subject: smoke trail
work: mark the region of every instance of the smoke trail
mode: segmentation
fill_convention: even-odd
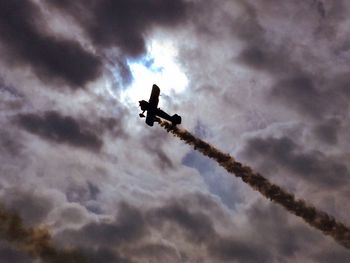
[[[219,164],[229,172],[240,178],[254,189],[258,191],[267,198],[281,205],[290,212],[300,217],[311,226],[334,238],[334,240],[346,248],[350,249],[350,229],[342,223],[337,221],[325,212],[318,210],[314,207],[305,203],[305,201],[296,198],[285,190],[278,186],[269,182],[268,180],[258,173],[253,172],[250,167],[244,166],[228,154],[223,153],[209,144],[197,138],[187,131],[187,130],[174,127],[169,123],[165,121],[160,121],[160,125],[168,131],[172,133],[188,144],[194,147],[194,149],[198,151],[212,159],[216,160]]]
[[[84,256],[79,251],[71,249],[67,250],[61,250],[54,248],[54,247],[51,241],[51,237],[47,229],[43,228],[26,228],[23,224],[21,219],[16,213],[8,211],[0,206],[0,238],[4,239],[15,246],[19,250],[27,253],[32,256],[41,258],[42,262],[55,263],[63,262],[70,263],[87,262]]]

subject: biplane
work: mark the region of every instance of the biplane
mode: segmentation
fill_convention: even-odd
[[[160,90],[160,89],[155,83],[152,87],[152,90],[150,98],[148,102],[144,100],[139,101],[139,105],[142,111],[143,112],[138,115],[142,118],[146,118],[145,122],[150,126],[153,126],[154,122],[160,122],[161,118],[170,121],[174,126],[178,124],[181,124],[181,118],[179,115],[175,114],[171,116],[159,108],[157,108],[159,100]],[[147,115],[146,116],[144,115],[145,111],[147,111]]]

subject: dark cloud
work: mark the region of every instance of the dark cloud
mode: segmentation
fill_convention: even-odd
[[[277,106],[277,102],[284,107],[287,107],[298,112],[303,116],[311,117],[314,121],[319,122],[327,121],[330,116],[345,116],[349,106],[348,100],[349,96],[348,85],[348,79],[342,75],[325,79],[321,76],[312,75],[301,73],[277,80],[270,90],[266,98],[270,101],[274,101]]]
[[[135,208],[123,203],[119,208],[119,212],[117,217],[114,222],[91,223],[86,225],[78,231],[72,230],[66,230],[56,238],[60,240],[65,240],[81,246],[89,246],[93,247],[97,245],[101,247],[106,247],[113,246],[118,247],[125,243],[129,243],[137,241],[143,237],[147,232],[147,230],[144,218],[141,212]]]
[[[23,148],[24,148],[19,138],[10,133],[9,131],[4,129],[0,129],[0,146],[1,152],[5,155],[11,156],[13,159],[15,156],[19,156],[21,153]]]
[[[171,221],[177,224],[187,232],[184,233],[188,234],[188,238],[194,242],[205,243],[209,241],[216,234],[214,229],[213,224],[210,218],[204,214],[199,212],[190,212],[188,208],[183,205],[179,203],[174,202],[161,208],[152,211],[149,215],[153,220],[155,224],[164,222]]]
[[[129,56],[135,57],[140,55],[145,52],[145,36],[153,26],[174,26],[185,20],[189,4],[183,0],[148,0],[144,1],[130,0],[102,0],[74,1],[48,0],[49,3],[67,12],[78,20],[90,38],[97,46],[106,47],[111,47],[116,46],[120,48]]]
[[[350,174],[346,166],[335,159],[327,156],[321,152],[317,151],[305,151],[292,140],[286,137],[278,138],[268,137],[270,138],[255,138],[249,140],[243,154],[251,160],[259,160],[263,163],[277,164],[279,167],[283,167],[294,174],[297,175],[310,182],[320,184],[326,187],[338,187],[344,185],[344,183],[348,182]]]
[[[252,227],[251,231],[254,232],[259,233],[258,239],[264,242],[269,243],[271,247],[277,249],[280,254],[292,259],[296,252],[302,250],[302,244],[309,243],[317,244],[317,239],[321,239],[321,235],[315,231],[313,231],[305,226],[301,226],[290,224],[288,216],[282,209],[274,204],[266,204],[260,200],[247,210],[247,220]]]
[[[301,254],[305,256],[303,261],[313,261],[317,257],[311,256],[307,253],[309,246],[321,248],[315,252],[326,255],[329,253],[323,249],[328,246],[323,247],[327,240],[320,232],[315,231],[303,224],[300,224],[287,214],[279,207],[274,204],[264,202],[260,200],[252,205],[248,210],[246,214],[247,216],[246,220],[251,227],[250,231],[253,233],[257,233],[256,240],[260,242],[263,242],[274,249],[278,253],[274,253],[275,257],[282,261],[295,261]],[[345,259],[348,253],[346,249],[340,246],[333,246],[330,250],[340,252],[339,258]],[[320,262],[317,258],[316,262]]]
[[[346,263],[346,262],[349,257],[349,252],[338,248],[336,248],[331,250],[327,249],[318,254],[314,256],[314,260],[317,262],[324,263],[332,262],[333,263]]]
[[[346,262],[347,255],[349,254],[348,250],[340,246],[335,246],[331,248],[322,246],[325,239],[320,233],[311,229],[305,225],[298,224],[291,218],[279,207],[273,204],[264,203],[260,200],[250,207],[246,214],[247,216],[247,221],[251,227],[251,232],[258,233],[256,239],[263,242],[278,251],[278,258],[290,259],[290,260],[294,261],[298,258],[298,254],[304,254],[304,250],[308,248],[308,244],[312,244],[312,247],[319,247],[321,249],[311,255],[309,261],[324,262]]]
[[[315,1],[316,6],[317,4],[317,9],[319,13],[322,18],[325,18],[327,14],[325,8],[325,7],[322,1]]]
[[[251,5],[246,3],[244,16],[248,17],[240,23],[240,19],[234,20],[235,34],[245,43],[244,47],[238,56],[238,62],[243,64],[254,70],[265,72],[272,76],[274,84],[271,88],[269,96],[266,96],[269,102],[275,104],[282,102],[279,106],[287,107],[318,118],[327,108],[322,104],[324,98],[316,87],[313,78],[309,75],[304,67],[294,55],[297,49],[293,41],[286,41],[288,40],[278,41],[272,37],[274,33],[272,28],[266,28],[260,24],[259,17],[261,10]],[[268,6],[273,5],[273,1],[269,1]],[[283,13],[285,7],[281,7],[281,13]],[[290,36],[285,36],[286,40]]]
[[[29,114],[21,114],[17,116],[17,122],[19,126],[23,128],[29,132],[51,141],[59,143],[63,143],[71,145],[71,146],[87,148],[88,149],[97,151],[101,149],[103,142],[101,138],[96,134],[92,131],[88,129],[84,129],[84,125],[80,122],[69,116],[63,116],[59,113],[55,111],[50,111],[40,115],[28,113]]]
[[[259,201],[248,209],[245,220],[249,223],[249,232],[255,240],[247,240],[236,235],[235,231],[231,233],[227,231],[223,234],[217,231],[216,226],[220,221],[217,217],[222,215],[213,211],[213,205],[206,195],[199,194],[185,196],[179,199],[170,199],[165,204],[151,208],[139,208],[123,203],[117,208],[118,214],[114,220],[89,223],[79,229],[66,229],[56,235],[54,239],[56,244],[66,247],[75,247],[77,254],[95,263],[102,262],[135,262],[147,260],[151,261],[158,260],[169,262],[176,262],[183,260],[193,261],[202,258],[202,253],[195,250],[188,254],[185,247],[204,248],[207,252],[206,262],[274,262],[272,258],[279,258],[280,260],[295,259],[295,255],[303,250],[305,244],[311,243],[317,246],[322,238],[321,234],[313,231],[305,226],[289,222],[287,214],[279,207]],[[167,235],[167,239],[171,243],[166,243],[154,237]],[[204,207],[208,208],[205,213],[201,211]],[[345,252],[338,258],[344,258]],[[71,253],[66,255],[71,257]]]
[[[232,17],[230,22],[231,28],[230,32],[236,37],[243,42],[243,47],[238,55],[238,62],[242,63],[255,70],[260,70],[275,75],[283,75],[288,74],[291,72],[299,71],[299,65],[292,58],[294,45],[292,41],[287,41],[288,38],[280,40],[275,38],[274,37],[273,27],[269,27],[262,23],[261,17],[270,8],[277,7],[278,3],[274,0],[270,1],[266,1],[265,4],[260,6],[260,2],[246,1],[241,3],[242,13],[236,17]],[[290,10],[285,7],[290,4],[287,4],[276,9],[275,15],[277,17]]]
[[[340,85],[348,82],[346,77],[339,77],[343,69],[332,64],[328,64],[329,60],[333,60],[342,55],[338,53],[340,47],[327,42],[329,38],[335,38],[340,29],[339,22],[343,20],[345,7],[342,2],[325,4],[321,1],[297,1],[280,6],[276,0],[266,1],[263,6],[259,2],[249,1],[244,4],[244,11],[242,16],[232,21],[233,34],[243,41],[244,45],[238,56],[238,62],[243,64],[254,70],[267,73],[272,77],[272,85],[265,98],[268,103],[278,107],[288,108],[298,112],[303,116],[311,117],[316,121],[333,114],[344,115],[348,108],[349,103],[343,99],[349,94]],[[300,32],[297,30],[303,26],[307,35],[304,45],[298,41]],[[287,23],[286,18],[293,14],[301,19],[292,19],[294,23]],[[273,20],[262,23],[265,16],[269,16]],[[271,10],[276,10],[272,15]],[[322,21],[327,17],[327,22]]]
[[[340,159],[312,149],[328,149],[345,159],[345,140],[350,92],[347,68],[349,47],[347,24],[339,23],[348,16],[345,1],[298,0],[282,3],[277,0],[214,1],[160,0],[78,0],[16,1],[0,4],[0,36],[4,75],[8,71],[5,60],[23,68],[25,75],[28,68],[47,84],[64,83],[75,89],[98,77],[103,63],[110,69],[115,81],[120,75],[125,86],[133,78],[126,62],[137,58],[145,52],[145,44],[153,29],[164,26],[171,30],[165,33],[181,53],[184,45],[192,49],[181,59],[190,84],[188,90],[181,95],[181,110],[191,112],[187,125],[192,126],[198,117],[215,124],[210,127],[210,141],[232,152],[243,144],[247,127],[257,138],[262,131],[265,137],[249,141],[245,153],[260,166],[267,164],[283,180],[303,179],[298,188],[308,200],[311,194],[318,205],[328,198],[327,190],[333,187],[328,207],[336,215],[347,208],[341,204],[350,173]],[[338,248],[336,243],[324,237],[281,209],[265,201],[254,203],[256,192],[240,191],[241,185],[205,157],[191,151],[184,156],[181,163],[197,170],[192,176],[184,178],[173,157],[184,150],[168,144],[168,134],[153,129],[142,136],[132,124],[132,110],[124,113],[110,96],[98,87],[98,95],[83,93],[101,106],[96,112],[93,103],[71,116],[42,108],[40,113],[25,113],[26,105],[21,107],[22,94],[14,89],[0,85],[0,107],[5,116],[0,131],[0,147],[2,164],[1,191],[5,205],[21,214],[26,224],[42,223],[52,207],[51,199],[42,197],[39,192],[53,187],[63,203],[50,214],[48,223],[54,227],[55,241],[64,247],[75,248],[92,262],[273,262],[346,261],[349,254]],[[45,162],[41,146],[23,130],[48,141],[95,151],[109,150],[91,163],[81,151],[66,152],[66,147],[53,147],[56,157],[64,153],[63,157]],[[76,26],[87,44],[99,54],[98,58],[81,47],[78,40],[70,41],[49,31],[45,23],[62,28],[74,38]],[[284,132],[285,122],[293,130],[307,118],[309,122],[303,130],[307,136],[314,135],[317,140],[303,141],[306,137],[281,138],[269,137]],[[7,248],[3,250],[0,244],[0,262],[30,262]],[[39,179],[41,188],[34,194],[3,190],[19,182],[28,188],[37,185]],[[47,107],[48,103],[41,103],[42,94],[26,94],[31,107]],[[120,197],[132,197],[139,207],[123,204],[117,208],[114,204]],[[11,109],[21,109],[22,114],[16,116],[16,125],[6,123],[6,116],[14,115]],[[124,154],[120,154],[122,150],[139,151],[133,158],[137,171]],[[199,124],[195,129],[198,137],[206,137],[208,131]],[[196,33],[190,24],[197,19],[203,22]],[[74,174],[73,183],[55,174]],[[16,82],[17,69],[4,78]],[[187,23],[178,35],[172,27]],[[196,196],[185,194],[199,188],[202,194]],[[45,22],[40,10],[54,17]],[[109,156],[118,156],[117,166],[109,161]],[[68,17],[70,22],[78,22],[71,28],[63,19]],[[57,255],[61,259],[55,262],[72,262],[65,259],[66,255]],[[263,126],[251,125],[256,119],[262,120]],[[129,149],[130,139],[140,147]],[[307,193],[308,183],[312,183],[314,192]],[[24,88],[26,75],[18,78]],[[12,7],[18,9],[12,13],[2,7]],[[45,92],[45,98],[54,99],[51,92]],[[98,172],[95,167],[103,167],[104,172]],[[188,10],[195,1],[196,9]],[[151,153],[151,162],[144,157]],[[132,169],[131,177],[124,171]],[[152,175],[140,172],[144,168]],[[147,169],[154,165],[160,169]],[[144,60],[146,66],[153,62]],[[253,111],[259,114],[250,117]]]
[[[36,262],[31,258],[27,254],[16,250],[4,241],[1,241],[0,244],[0,261],[6,263],[14,262],[19,263],[29,263],[34,262],[32,263]]]
[[[132,74],[127,63],[127,59],[134,58],[138,58],[146,52],[146,41],[148,33],[154,28],[158,26],[171,28],[180,24],[186,20],[190,8],[190,4],[183,0],[149,0],[143,1],[131,0],[103,0],[73,1],[48,0],[49,5],[54,7],[72,16],[78,22],[94,45],[105,58],[105,60],[110,62],[113,74],[122,85],[130,84],[132,78]]]
[[[118,116],[110,117],[103,117],[99,118],[98,123],[99,123],[97,128],[96,126],[96,130],[101,133],[105,131],[108,131],[111,136],[115,139],[116,138],[127,138],[128,136],[123,127],[123,122],[125,117],[124,113],[123,113]]]
[[[325,143],[328,144],[332,145],[337,144],[338,140],[338,132],[341,127],[341,121],[338,119],[334,118],[326,121],[316,126],[313,131],[316,136],[316,138]]]
[[[132,250],[132,255],[137,255],[137,257],[141,258],[146,261],[149,260],[150,262],[153,260],[158,259],[162,259],[162,261],[167,262],[182,262],[184,259],[176,249],[172,247],[167,246],[163,244],[159,244],[155,243],[154,244],[150,243],[151,244],[146,244],[138,248]]]
[[[228,236],[224,236],[217,232],[213,223],[214,219],[203,213],[190,210],[185,203],[179,202],[173,202],[153,211],[150,214],[155,223],[169,222],[169,221],[174,223],[181,227],[185,232],[187,239],[194,243],[204,244],[208,251],[212,261],[216,262],[220,261],[227,262],[235,261],[244,262],[270,262],[270,253],[261,246],[230,237],[233,233],[224,233]]]
[[[184,242],[189,242],[190,245],[198,246],[198,244],[202,244],[207,250],[209,254],[208,262],[226,262],[236,260],[242,262],[256,262],[257,258],[261,262],[267,262],[270,257],[268,251],[264,250],[261,246],[254,244],[249,244],[244,241],[229,237],[232,234],[226,233],[228,237],[224,237],[216,231],[213,221],[208,215],[198,211],[198,207],[193,207],[189,209],[187,200],[198,202],[197,198],[202,199],[203,206],[206,202],[207,196],[196,195],[198,196],[187,196],[185,199],[173,200],[162,206],[149,209],[139,209],[123,203],[118,209],[118,215],[114,221],[103,223],[91,223],[78,230],[66,230],[56,236],[57,242],[67,245],[73,245],[86,248],[91,247],[109,251],[112,247],[116,253],[130,259],[173,260],[168,262],[174,262],[187,257],[190,261],[192,256],[186,255],[186,251],[182,251],[183,246],[176,247],[176,239],[184,237]],[[163,242],[158,243],[156,240],[150,241],[149,238],[154,232],[163,233],[167,233],[166,228],[170,226],[170,234],[175,230],[174,237],[174,248],[167,246]],[[196,257],[201,258],[201,255],[194,255]]]
[[[292,73],[300,72],[300,68],[293,60],[291,56],[293,45],[289,43],[284,43],[284,45],[279,45],[275,43],[269,41],[265,39],[266,32],[257,25],[253,31],[247,31],[253,34],[257,34],[253,37],[248,37],[244,35],[242,37],[248,42],[244,48],[240,53],[238,57],[238,61],[253,69],[269,73],[278,76],[283,76]],[[242,31],[246,30],[245,27],[241,28]],[[254,19],[251,23],[255,24],[256,23]]]
[[[88,259],[87,262],[90,263],[131,263],[135,262],[130,259],[124,257],[114,250],[112,249],[84,249],[80,252]]]
[[[297,110],[301,110],[301,113],[305,113],[314,117],[320,117],[325,110],[327,101],[316,88],[311,78],[306,77],[302,76],[298,76],[287,79],[284,79],[276,83],[272,88],[271,93],[271,98],[279,100],[286,105]]]
[[[5,190],[4,196],[3,194],[4,203],[5,207],[9,210],[14,211],[20,215],[24,224],[32,226],[43,222],[48,214],[53,208],[54,202],[47,196],[40,195],[40,194],[27,191],[21,191],[18,189]]]
[[[338,95],[344,96],[347,101],[350,97],[350,77],[348,73],[348,72],[343,73],[342,71],[341,73],[336,75],[333,79],[331,79],[329,84],[333,84],[332,87],[340,94]]]
[[[271,262],[271,256],[269,252],[256,246],[255,245],[236,240],[224,239],[220,239],[212,245],[209,250],[212,255],[225,262],[235,262],[233,261],[242,262]]]
[[[82,88],[85,84],[99,76],[101,69],[101,64],[98,58],[84,50],[78,42],[64,39],[47,33],[44,26],[46,22],[42,17],[39,8],[32,1],[26,0],[16,0],[12,1],[0,1],[0,43],[6,49],[2,54],[9,63],[9,64],[30,66],[38,77],[48,83],[56,82],[68,84],[72,88]]]

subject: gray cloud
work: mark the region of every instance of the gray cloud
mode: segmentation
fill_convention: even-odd
[[[108,223],[89,224],[78,230],[66,230],[57,236],[57,241],[61,243],[66,241],[73,242],[72,244],[83,246],[97,246],[99,250],[109,251],[110,247],[114,248],[118,255],[122,255],[127,258],[137,260],[166,260],[173,262],[186,259],[192,261],[198,259],[203,252],[194,252],[190,255],[186,253],[185,246],[198,247],[198,243],[205,247],[204,262],[278,262],[278,260],[294,260],[296,253],[304,253],[309,245],[320,246],[324,239],[321,234],[295,222],[293,218],[289,219],[286,213],[278,206],[271,204],[267,204],[261,200],[253,204],[246,213],[245,219],[249,228],[248,232],[254,239],[249,241],[233,232],[227,231],[223,234],[216,229],[220,220],[215,219],[215,213],[210,214],[201,212],[201,206],[194,206],[194,202],[201,201],[204,208],[209,200],[206,196],[192,195],[182,199],[172,200],[160,206],[148,209],[140,209],[124,204],[118,208],[118,215],[115,220]],[[148,238],[155,233],[168,233],[169,229],[173,235],[168,237],[176,245],[177,249],[158,243],[154,239],[150,242]],[[347,254],[344,249],[340,249],[340,258]],[[131,231],[130,226],[136,223],[135,228]],[[312,259],[319,255],[309,255]],[[266,245],[274,248],[269,250]]]
[[[182,160],[182,163],[187,166],[196,169],[202,176],[208,186],[210,192],[214,194],[219,196],[224,204],[233,209],[242,201],[240,196],[238,192],[237,193],[238,188],[236,185],[235,178],[229,177],[225,174],[217,171],[215,164],[210,160],[195,151],[192,151],[186,154]]]
[[[207,261],[218,261],[222,260],[225,262],[237,261],[244,262],[255,262],[259,259],[259,262],[270,262],[270,253],[261,246],[243,241],[236,238],[225,237],[217,232],[214,226],[212,219],[203,213],[190,211],[185,204],[180,202],[178,203],[171,203],[159,209],[157,209],[151,212],[151,218],[155,219],[158,226],[158,220],[166,222],[168,221],[176,223],[179,226],[184,230],[188,240],[194,243],[204,244],[206,246],[211,259]],[[229,236],[230,232],[225,234]]]
[[[114,222],[110,223],[91,223],[86,225],[81,229],[79,231],[69,230],[64,231],[58,239],[71,240],[75,245],[86,246],[92,246],[97,245],[102,247],[115,246],[119,246],[125,243],[132,242],[141,238],[147,233],[143,216],[140,211],[126,204],[122,204],[119,210],[118,216]]]
[[[101,63],[99,59],[90,53],[83,49],[79,43],[75,41],[63,39],[45,32],[45,21],[42,17],[39,8],[30,0],[21,1],[16,0],[11,2],[1,1],[0,6],[0,15],[1,19],[0,32],[1,45],[6,49],[2,54],[9,63],[13,65],[30,66],[37,76],[47,83],[60,82],[67,84],[72,88],[82,88],[85,84],[99,76],[101,69]]]
[[[252,236],[253,240],[247,239],[226,225],[219,226],[225,222],[224,217],[220,213],[219,203],[215,203],[204,194],[186,195],[181,198],[172,198],[163,204],[149,208],[138,208],[122,202],[117,208],[117,216],[112,220],[88,223],[79,229],[66,229],[55,235],[54,240],[59,249],[60,253],[55,256],[58,260],[68,260],[75,257],[80,258],[86,262],[96,263],[101,262],[137,262],[144,260],[169,260],[169,262],[177,262],[183,260],[193,261],[201,258],[205,262],[277,262],[276,257],[280,260],[294,259],[296,253],[302,253],[307,245],[319,246],[324,237],[319,233],[299,224],[288,218],[287,214],[279,207],[259,201],[248,209],[245,220],[248,224],[244,227],[249,227],[248,234]],[[34,199],[29,195],[24,194],[23,197],[32,200],[28,206],[29,210],[33,205],[42,203],[40,198]],[[346,251],[339,249],[339,259],[347,255]],[[14,257],[16,253],[10,253],[6,252],[5,257]],[[71,247],[75,247],[74,251],[64,250]],[[168,245],[164,244],[164,237],[167,237]],[[312,257],[319,257],[322,255],[315,253]],[[202,250],[196,250],[200,247],[204,248],[204,255]],[[197,248],[191,252],[187,249],[192,248]],[[218,231],[218,226],[225,231]],[[22,196],[22,191],[17,193]],[[325,251],[325,256],[329,252]]]
[[[127,55],[134,56],[138,56],[145,52],[145,35],[154,25],[163,26],[175,26],[184,20],[189,6],[185,1],[181,0],[172,1],[168,0],[162,1],[144,1],[140,2],[134,0],[130,1],[122,0],[114,1],[108,0],[98,1],[94,0],[84,1],[64,1],[50,0],[48,2],[58,8],[67,12],[79,21],[91,39],[97,46],[108,47],[116,46],[121,48]]]
[[[0,85],[1,103],[0,110],[8,112],[16,111],[17,110],[23,108],[24,104],[24,95],[11,85],[7,85],[1,77],[0,78]]]
[[[169,221],[173,222],[177,224],[186,231],[187,237],[194,242],[205,243],[210,241],[216,234],[214,229],[213,224],[210,218],[204,214],[199,212],[190,212],[183,204],[174,202],[155,210],[150,213],[150,217],[151,217],[156,225],[160,223]]]
[[[54,111],[50,111],[43,114],[44,115],[30,114],[21,114],[17,116],[19,126],[30,132],[39,136],[46,139],[59,143],[65,143],[71,145],[71,146],[82,147],[93,150],[100,150],[103,144],[102,139],[98,137],[98,135],[88,129],[84,130],[83,126],[76,120],[71,117],[67,116],[63,116],[59,113]]]
[[[316,118],[320,118],[324,113],[327,108],[326,103],[327,105],[327,98],[320,93],[316,88],[311,78],[306,77],[302,76],[296,76],[288,79],[284,79],[278,82],[272,87],[271,94],[271,98],[275,100],[280,100],[284,105],[298,110],[302,113],[304,113]]]
[[[100,194],[100,190],[99,187],[88,181],[87,181],[85,185],[73,185],[75,184],[70,185],[66,192],[67,198],[68,201],[73,202],[78,202],[80,203],[85,202],[91,200],[96,200],[99,194]]]
[[[179,262],[186,260],[184,255],[182,255],[174,248],[163,244],[159,244],[155,243],[156,244],[149,243],[151,244],[146,244],[138,248],[132,250],[132,254],[139,258],[143,258],[141,259],[146,260],[153,261],[151,260],[161,259],[166,262]]]
[[[279,167],[283,167],[294,174],[299,176],[305,180],[323,185],[325,187],[339,187],[348,182],[349,172],[345,165],[333,158],[327,156],[321,152],[317,151],[307,151],[297,145],[294,141],[287,137],[277,138],[268,137],[270,138],[255,138],[249,140],[243,154],[253,160],[259,160],[263,163],[275,164]]]
[[[318,253],[318,254],[314,256],[314,258],[317,262],[324,263],[330,262],[339,263],[345,263],[347,259],[348,255],[348,252],[342,250],[337,249],[333,250],[326,250],[321,253]]]
[[[2,198],[4,202],[5,207],[9,210],[14,211],[20,215],[24,224],[31,226],[44,222],[49,212],[53,209],[54,203],[53,199],[48,196],[43,195],[39,193],[34,193],[27,191],[23,191],[22,192],[20,188],[16,189],[8,189],[2,194]]]
[[[143,1],[134,1],[121,0],[115,1],[111,0],[95,1],[97,0],[81,1],[66,1],[48,0],[49,5],[68,14],[76,20],[81,26],[88,37],[98,49],[107,54],[108,60],[112,59],[112,63],[118,70],[118,74],[121,78],[122,84],[129,84],[132,78],[132,75],[126,61],[127,58],[137,58],[146,53],[146,41],[148,33],[155,27],[165,27],[170,28],[182,24],[187,18],[191,4],[183,0]],[[106,52],[107,50],[115,48],[113,52]],[[116,48],[118,51],[114,52]]]
[[[173,162],[167,154],[162,148],[166,138],[164,134],[154,132],[144,137],[142,143],[145,149],[150,153],[156,157],[155,163],[164,170],[173,169],[174,169],[174,165]]]
[[[325,34],[330,32],[329,25],[322,21],[328,12],[330,21],[340,24],[344,19],[343,13],[345,8],[342,1],[335,3],[325,4],[321,1],[301,1],[279,5],[275,0],[266,2],[264,6],[254,1],[249,1],[245,5],[245,13],[240,17],[232,21],[233,33],[246,43],[236,60],[254,70],[267,73],[272,77],[274,84],[266,95],[265,102],[274,103],[276,107],[288,108],[318,120],[330,114],[343,114],[344,110],[348,109],[348,102],[343,99],[347,94],[343,89],[338,88],[344,80],[338,76],[343,70],[340,66],[337,71],[337,65],[326,62],[334,55],[335,50]],[[283,16],[297,13],[308,10],[310,17],[304,16],[299,20],[294,19],[296,24],[286,24]],[[305,26],[305,35],[308,31],[304,47],[298,43],[298,31],[299,26]],[[261,19],[265,15],[271,15],[276,23],[268,22],[264,24]],[[333,38],[339,29],[335,24],[333,29]],[[312,43],[321,40],[323,46],[317,46]],[[276,7],[276,13],[272,15],[270,11]],[[323,53],[326,47],[327,53],[318,56],[318,52]],[[279,32],[283,29],[291,34]]]
[[[131,260],[120,255],[115,251],[112,249],[91,249],[87,250],[81,250],[82,254],[89,260],[86,262],[97,263],[131,263],[135,262]]]
[[[26,254],[27,253],[20,252],[15,249],[5,242],[1,240],[0,245],[0,258],[1,262],[6,262],[30,263],[35,261]]]
[[[218,233],[213,224],[213,220],[204,213],[192,211],[186,207],[184,200],[172,201],[162,206],[146,210],[139,210],[124,203],[118,209],[118,215],[114,221],[109,223],[95,223],[89,224],[78,230],[66,230],[57,236],[57,241],[61,243],[70,242],[73,244],[81,246],[97,246],[102,250],[111,248],[118,249],[119,253],[131,259],[139,257],[143,259],[147,258],[156,259],[170,258],[172,260],[181,258],[181,254],[186,253],[181,251],[175,252],[172,248],[156,243],[149,243],[148,239],[149,235],[155,231],[162,233],[170,224],[182,230],[186,241],[192,245],[203,244],[206,248],[208,252],[208,257],[204,262],[228,262],[236,260],[243,262],[254,262],[258,259],[262,262],[267,262],[270,258],[268,251],[263,249],[260,245],[254,244],[250,244],[235,238],[227,238]],[[196,196],[205,203],[206,197]],[[181,232],[177,232],[176,236],[181,238]],[[130,255],[126,256],[127,251],[130,251]],[[195,198],[195,196],[189,196],[190,199]],[[193,255],[198,258],[201,255]]]
[[[256,246],[251,244],[236,240],[225,239],[221,239],[216,242],[210,247],[209,251],[219,259],[223,260],[223,262],[232,262],[236,261],[243,262],[271,262],[271,256],[267,251]]]
[[[119,101],[120,84],[112,76],[120,75],[125,89],[133,77],[126,62],[131,59],[135,62],[144,54],[146,45],[155,31],[159,41],[169,41],[179,53],[178,62],[189,79],[188,89],[166,99],[183,117],[185,128],[193,127],[211,143],[232,154],[245,147],[245,159],[248,165],[256,163],[262,172],[268,163],[278,179],[311,203],[320,204],[334,215],[341,215],[346,223],[348,173],[348,113],[350,96],[348,71],[349,57],[349,4],[345,1],[330,2],[318,0],[283,2],[274,0],[218,1],[112,1],[108,0],[68,1],[16,1],[1,4],[0,46],[3,59],[0,66],[6,85],[1,82],[0,151],[1,167],[0,190],[3,203],[19,212],[27,225],[49,224],[55,243],[63,247],[77,248],[93,262],[281,262],[346,261],[349,253],[279,208],[259,200],[257,195],[229,177],[222,171],[171,138],[157,127],[148,130],[138,122],[136,106],[130,108]],[[28,262],[26,255],[19,255],[14,249],[5,247],[2,253],[4,260]],[[57,89],[58,85],[71,87],[75,92]],[[50,143],[43,143],[23,131],[28,132]],[[111,96],[107,84],[117,91]],[[53,194],[52,199],[45,195],[46,191]],[[58,143],[72,147],[57,147]],[[18,190],[19,183],[26,190]],[[106,75],[105,68],[113,72]],[[89,89],[78,90],[88,85]],[[91,151],[100,153],[92,156]]]
[[[0,130],[0,148],[3,154],[4,155],[11,156],[12,158],[20,155],[23,148],[24,147],[20,141],[20,139],[19,138],[14,136],[8,131],[4,129]]]
[[[314,127],[314,133],[317,138],[322,142],[332,145],[337,144],[338,140],[338,132],[341,128],[341,122],[339,119],[333,118],[331,119],[325,121],[325,122],[318,125]]]

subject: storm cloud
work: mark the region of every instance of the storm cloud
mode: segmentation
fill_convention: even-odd
[[[133,101],[148,98],[148,77],[140,77],[132,66],[140,67],[151,76],[158,76],[169,70],[167,60],[186,76],[189,85],[183,87],[175,79],[164,80],[164,84],[153,82],[161,87],[160,107],[170,114],[176,113],[182,116],[184,127],[194,134],[243,161],[274,183],[280,185],[294,195],[313,204],[348,226],[349,196],[349,117],[350,5],[347,1],[301,0],[285,2],[274,0],[210,0],[206,1],[186,0],[100,0],[24,0],[4,1],[0,3],[0,160],[0,201],[12,214],[0,218],[3,227],[12,226],[23,238],[2,232],[0,246],[0,261],[30,262],[39,260],[51,262],[65,261],[96,262],[273,262],[347,262],[349,251],[281,207],[266,199],[206,157],[174,139],[157,126],[150,128],[138,117],[139,110]],[[32,252],[38,242],[44,245],[51,258]],[[252,176],[255,190],[266,183],[260,176]],[[271,188],[266,192],[278,198],[278,189]],[[305,202],[299,201],[296,208],[305,208]],[[334,223],[331,217],[325,217],[323,222]],[[252,171],[242,166],[243,172]]]
[[[157,26],[166,26],[171,27],[181,23],[186,17],[189,5],[185,0],[177,0],[173,1],[169,0],[162,1],[158,0],[136,1],[138,0],[116,0],[118,1],[109,0],[95,1],[97,0],[81,1],[69,1],[49,0],[48,3],[66,12],[78,20],[90,38],[97,46],[106,47],[119,47],[125,55],[133,57],[141,55],[145,52],[145,37],[152,27]]]
[[[259,160],[263,163],[270,163],[270,165],[277,165],[285,168],[294,174],[299,176],[304,180],[330,187],[339,187],[347,183],[350,175],[347,166],[338,161],[334,158],[325,156],[322,152],[316,151],[303,151],[294,141],[286,137],[281,138],[255,138],[248,141],[244,154],[250,158]]]
[[[159,243],[148,239],[150,233],[161,233],[173,228],[180,230],[174,237],[170,239],[177,243],[179,239],[191,246],[195,246],[199,244],[203,245],[208,254],[206,261],[237,260],[244,262],[254,262],[258,259],[262,262],[268,262],[270,258],[269,252],[257,244],[250,244],[235,237],[226,237],[216,230],[212,219],[206,214],[196,211],[198,207],[188,208],[184,199],[178,199],[169,201],[161,206],[148,209],[142,209],[130,206],[124,203],[118,207],[118,214],[113,222],[105,223],[102,222],[89,224],[78,230],[68,230],[63,232],[57,236],[57,242],[77,246],[98,247],[98,249],[108,251],[114,248],[118,252],[114,257],[121,255],[137,262],[138,257],[151,260],[158,258],[168,258],[171,263],[181,259],[181,255],[186,251],[173,251],[173,249],[163,244],[158,240]],[[200,198],[202,202],[206,202],[206,197],[198,195],[191,195],[186,198],[193,199]],[[194,260],[200,258],[200,254],[195,253],[191,258]],[[187,246],[181,246],[184,250]]]
[[[87,51],[76,41],[61,38],[57,36],[50,34],[45,27],[45,21],[41,14],[38,6],[29,0],[21,1],[16,0],[14,1],[0,1],[0,14],[1,20],[0,31],[1,47],[4,48],[6,53],[1,52],[5,59],[10,65],[29,66],[39,78],[48,83],[56,82],[66,84],[75,89],[84,87],[84,85],[98,77],[101,71],[101,62],[97,57]]]
[[[79,122],[73,118],[69,116],[63,116],[57,112],[53,111],[49,111],[44,113],[43,115],[31,114],[22,114],[17,116],[19,126],[23,128],[27,131],[50,141],[58,143],[64,143],[73,146],[77,147],[81,147],[93,150],[100,150],[103,144],[102,139],[96,134],[94,132],[87,129],[85,130]]]

